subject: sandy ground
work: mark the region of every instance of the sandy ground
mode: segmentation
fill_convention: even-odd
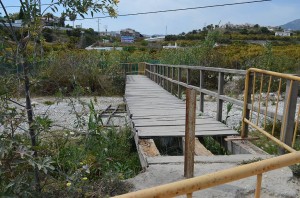
[[[53,122],[52,125],[51,130],[58,130],[63,129],[78,130],[79,128],[75,126],[78,124],[78,117],[86,127],[88,120],[90,110],[88,106],[92,100],[96,112],[101,112],[99,111],[106,109],[111,104],[113,108],[120,104],[123,104],[123,97],[81,97],[79,101],[73,98],[67,98],[61,99],[53,97],[39,97],[37,98],[32,98],[33,109],[35,117],[39,116],[42,117],[48,117]],[[118,119],[112,119],[113,124],[120,125],[125,125],[125,118]],[[17,131],[21,132],[27,129],[27,123],[22,123]],[[25,105],[25,99],[16,100],[19,104]],[[14,105],[16,108],[21,109],[18,105]],[[3,130],[3,126],[0,126],[0,131]],[[106,118],[102,118],[104,123]]]
[[[263,174],[261,197],[266,198],[276,197],[277,198],[293,198],[300,197],[299,188],[299,182],[293,178],[292,174],[289,168],[283,168]],[[140,174],[134,178],[128,180],[129,182],[134,184],[135,187],[132,191],[148,188],[184,179],[183,174],[183,164],[167,164],[163,165],[151,165],[145,173]],[[254,176],[248,178],[218,186],[193,193],[193,197],[214,198],[216,197],[221,198],[230,198],[234,197],[239,198],[247,198],[254,197],[254,194],[256,186],[256,177]],[[195,176],[199,176],[230,168],[237,166],[237,163],[199,163],[195,165]]]

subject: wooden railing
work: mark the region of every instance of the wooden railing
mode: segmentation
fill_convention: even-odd
[[[252,163],[209,174],[172,183],[146,189],[118,196],[119,198],[148,197],[172,197],[186,194],[188,197],[192,197],[193,192],[220,185],[252,176],[257,176],[257,180],[255,193],[255,197],[260,197],[262,180],[262,175],[269,171],[300,163],[300,152],[293,149],[296,140],[298,128],[298,123],[300,115],[300,104],[298,104],[299,108],[297,113],[298,82],[300,81],[300,77],[257,69],[250,69],[247,71],[216,68],[185,66],[158,65],[143,63],[145,66],[145,75],[149,78],[162,86],[162,87],[181,98],[183,88],[193,89],[199,92],[200,96],[200,110],[204,111],[204,94],[211,95],[217,99],[217,114],[216,119],[221,121],[222,117],[222,107],[224,101],[230,102],[236,105],[243,107],[243,115],[242,120],[243,124],[241,138],[246,138],[248,134],[248,127],[249,125],[263,134],[291,153]],[[224,95],[224,78],[225,74],[245,75],[245,83],[244,102]],[[205,72],[218,72],[218,87],[217,92],[212,91],[204,88],[204,73]],[[276,110],[271,112],[268,108],[269,98],[272,85],[278,83],[277,87]],[[285,92],[284,110],[281,116],[278,110],[279,98],[282,94],[283,83],[286,83]],[[199,70],[199,86],[191,85],[191,70]],[[274,136],[274,130],[277,120],[281,120],[282,124],[280,138]],[[273,121],[273,130],[268,132],[265,129],[267,120],[271,117]],[[266,89],[265,108],[262,107],[262,94]],[[183,76],[183,70],[186,70],[185,78],[187,82],[182,82]],[[256,111],[257,117],[254,123],[253,115]],[[260,89],[255,89],[258,83]],[[266,78],[268,83],[264,83]],[[263,118],[261,123],[260,116]],[[258,95],[257,100],[255,95]]]
[[[121,68],[122,67],[124,74],[125,75],[144,75],[145,69],[145,64],[143,63],[120,63]]]
[[[247,138],[249,125],[253,128],[259,131],[283,148],[291,152],[295,150],[291,147],[295,146],[295,143],[297,135],[299,114],[300,110],[297,111],[298,116],[295,115],[296,109],[298,90],[298,81],[300,81],[300,77],[288,74],[284,74],[262,70],[255,69],[243,70],[239,70],[220,68],[197,66],[171,65],[140,63],[145,65],[145,75],[168,91],[180,98],[182,98],[183,89],[189,88],[195,90],[199,93],[200,97],[199,101],[200,111],[204,113],[204,95],[209,95],[215,98],[217,103],[216,116],[216,120],[222,121],[223,102],[228,102],[243,108],[242,127],[242,139]],[[224,94],[225,76],[230,76],[228,75],[241,76],[245,79],[245,88],[244,101],[233,98]],[[204,85],[205,79],[205,72],[207,72],[218,76],[217,91],[208,90]],[[271,103],[269,97],[271,88],[270,87],[275,84],[277,96],[276,106],[276,110],[269,110],[267,105]],[[284,83],[285,85],[285,93],[289,93],[284,97],[285,111],[280,113],[278,110],[279,97],[282,96],[282,92]],[[283,125],[281,128],[280,137],[274,137],[274,129],[276,122],[283,121]],[[198,71],[199,77],[199,84],[197,85],[191,83],[191,75],[192,71]],[[266,121],[272,122],[273,126],[273,130],[268,132],[262,130],[266,128]],[[250,121],[253,116],[249,117],[250,113],[257,115],[256,124]],[[262,101],[261,97],[263,90],[266,94],[266,100]],[[260,98],[254,105],[256,99],[255,94]],[[264,85],[264,81],[265,77],[269,79]],[[255,89],[257,83],[259,85],[259,89]],[[263,115],[263,119],[260,121],[260,116]],[[292,118],[298,117],[296,121]]]
[[[190,88],[196,90],[200,95],[200,111],[204,113],[204,95],[209,95],[216,98],[217,102],[217,111],[216,120],[222,121],[222,114],[223,102],[226,101],[233,104],[238,106],[243,107],[243,102],[234,98],[224,95],[224,90],[225,78],[224,80],[225,75],[233,75],[246,76],[246,70],[239,70],[219,68],[196,66],[169,65],[157,64],[152,64],[144,63],[146,66],[145,75],[152,80],[181,99],[184,88]],[[204,72],[212,72],[218,74],[218,85],[217,92],[215,92],[205,88],[204,83]],[[197,86],[191,84],[191,72],[194,70],[199,71],[199,85]],[[185,78],[187,80],[184,82],[181,80]],[[182,74],[185,73],[185,75]]]

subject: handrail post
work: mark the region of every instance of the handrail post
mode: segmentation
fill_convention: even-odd
[[[158,74],[161,74],[161,67],[162,66],[158,65]],[[158,81],[160,82],[157,84],[161,85],[161,78],[160,75],[158,79],[160,79]]]
[[[124,76],[126,80],[126,63],[124,66],[121,62],[121,64],[123,68]]]
[[[160,66],[160,75],[163,75],[163,68],[164,70],[163,66]],[[160,84],[163,88],[163,83],[164,81],[162,77],[160,77]]]
[[[244,102],[243,113],[242,122],[241,137],[244,138],[248,136],[248,131],[249,125],[244,121],[245,117],[247,119],[249,119],[250,115],[250,109],[248,107],[249,102],[250,104],[251,98],[252,83],[256,83],[254,82],[253,81],[253,77],[251,76],[251,72],[252,71],[248,70],[246,75],[245,82],[244,98]]]
[[[181,99],[182,98],[181,87],[178,83],[178,98]],[[181,77],[182,71],[181,73],[182,69],[180,68],[178,68],[178,82],[181,82]]]
[[[197,94],[195,90],[191,89],[186,89],[186,113],[185,134],[185,144],[184,165],[184,175],[186,178],[190,178],[194,176],[194,159],[195,139],[195,128],[196,108],[196,96]]]
[[[280,137],[280,140],[286,144],[290,146],[292,145],[293,134],[294,130],[295,115],[297,102],[298,88],[298,81],[295,81],[287,80],[284,107],[284,114],[282,122]],[[280,153],[284,155],[285,150],[280,148]]]
[[[167,67],[166,66],[162,67],[164,68],[163,71],[163,76],[166,77],[167,73]],[[164,77],[163,82],[164,82],[163,87],[165,89],[167,89],[167,81]]]
[[[260,198],[261,191],[262,179],[262,174],[258,174],[257,176],[257,180],[255,194],[255,198]]]
[[[153,82],[155,78],[155,72],[154,74],[155,69],[155,65],[151,65],[151,74]]]
[[[165,75],[165,68],[166,67],[162,66],[162,73],[161,73],[164,78]],[[165,80],[166,79],[162,78],[162,87],[165,88]]]
[[[169,69],[171,69],[168,65],[167,70],[167,75],[169,79],[170,77],[171,70]],[[170,83],[167,79],[167,90],[170,91],[171,87],[170,89],[171,85],[170,87]]]
[[[189,69],[187,69],[187,77],[186,82],[188,86],[191,82],[191,70]]]
[[[158,73],[158,67],[159,66],[155,65],[154,70],[155,75],[154,78],[156,83],[158,84],[158,78],[157,73],[158,75],[157,71]]]
[[[152,65],[148,65],[150,73],[149,71],[149,77],[151,80],[155,80],[153,78],[153,72],[152,74],[154,66]]]
[[[204,74],[203,70],[200,70],[200,86],[199,84],[200,90],[200,99],[199,104],[200,102],[199,106],[199,110],[202,112],[204,112],[204,95],[205,95],[202,91],[202,90],[204,87]]]
[[[172,67],[171,76],[173,77],[171,77],[173,81],[175,78],[175,67]],[[171,94],[173,94],[173,90],[174,84],[175,83],[171,82]]]
[[[219,72],[218,79],[218,90],[217,107],[217,111],[216,120],[221,122],[222,120],[222,116],[223,104],[223,100],[220,99],[220,95],[223,95],[224,93],[224,74],[223,72]]]

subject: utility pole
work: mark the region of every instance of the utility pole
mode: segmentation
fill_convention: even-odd
[[[167,27],[166,25],[165,35],[167,35]]]
[[[104,27],[106,32],[106,37],[107,35],[107,30],[108,26],[106,24]]]
[[[39,12],[40,16],[42,11],[41,10],[41,0],[39,0]]]
[[[100,23],[101,25],[100,20],[98,17],[98,30],[99,38],[101,36],[100,29]]]

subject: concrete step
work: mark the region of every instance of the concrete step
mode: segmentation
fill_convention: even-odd
[[[264,155],[244,154],[239,154],[237,155],[224,155],[204,156],[194,156],[194,158],[195,164],[200,163],[229,163],[242,164],[242,163],[258,161],[263,159],[267,159],[273,157],[272,155]],[[184,162],[184,156],[157,156],[153,157],[148,157],[147,160],[149,166],[159,164],[183,164]]]
[[[134,188],[133,191],[161,185],[185,179],[183,176],[184,173],[183,156],[156,156],[158,157],[148,158],[149,166],[145,172],[140,174],[135,177],[128,180],[127,181],[133,184]],[[289,198],[300,197],[300,189],[299,180],[294,178],[291,170],[287,167],[269,172],[263,174],[261,197],[265,198],[274,197]],[[195,176],[199,176],[238,166],[243,162],[259,158],[263,159],[273,157],[266,155],[252,155],[247,154],[243,155],[215,156],[195,156]],[[256,185],[256,176],[247,178],[215,187],[199,191],[193,193],[193,197],[211,198],[214,197],[230,198],[235,197],[237,198],[242,197],[249,198],[254,196]],[[180,197],[186,197],[185,195]]]

